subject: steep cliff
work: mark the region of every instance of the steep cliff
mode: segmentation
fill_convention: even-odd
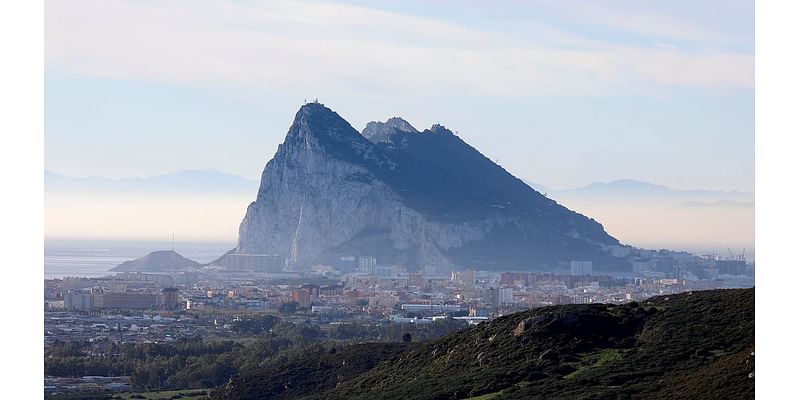
[[[437,124],[421,133],[399,117],[383,123],[370,123],[362,135],[336,113],[321,104],[311,103],[301,107],[284,141],[264,169],[256,201],[250,204],[240,228],[237,253],[279,254],[299,263],[329,262],[342,255],[373,255],[382,263],[402,263],[412,268],[427,265],[474,267],[486,269],[512,268],[523,269],[552,268],[559,262],[579,259],[606,260],[602,246],[619,244],[596,221],[569,210],[537,192],[471,147],[446,128]]]

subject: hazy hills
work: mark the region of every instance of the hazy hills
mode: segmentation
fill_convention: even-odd
[[[138,193],[147,194],[192,194],[211,193],[219,195],[250,195],[258,190],[258,182],[228,173],[210,169],[206,170],[181,170],[167,174],[144,177],[115,179],[100,177],[72,177],[45,170],[45,189],[48,193],[71,192]],[[580,187],[561,190],[555,190],[527,180],[522,180],[535,190],[557,200],[581,200],[589,202],[647,200],[655,202],[670,201],[677,207],[734,207],[749,208],[754,206],[753,193],[735,191],[687,190],[675,189],[647,182],[624,179],[608,182],[596,182]],[[372,132],[371,135],[386,135],[386,130]]]
[[[235,378],[213,394],[212,399],[304,398],[309,399],[466,399],[542,399],[561,398],[584,399],[664,399],[707,398],[754,399],[755,381],[748,375],[754,372],[754,289],[692,292],[652,298],[642,302],[616,306],[604,304],[545,307],[502,317],[438,340],[407,344],[356,344],[342,351],[300,355],[275,368],[267,368]]]
[[[186,170],[153,177],[113,179],[95,177],[83,178],[69,177],[45,170],[46,232],[48,236],[71,237],[154,238],[154,231],[162,236],[171,232],[184,239],[234,241],[246,206],[258,189],[258,182],[227,173],[211,170]],[[751,257],[754,240],[754,194],[734,191],[682,190],[645,182],[629,180],[618,180],[605,183],[594,183],[578,188],[555,190],[528,181],[524,182],[554,200],[601,222],[607,230],[626,243],[641,247],[685,249],[695,251],[714,251],[726,253],[726,247],[739,248],[747,247]],[[385,141],[387,133],[396,129],[393,125],[404,127],[400,120],[391,120],[365,129],[365,134],[377,135]],[[118,224],[108,225],[108,220],[115,220]]]
[[[200,194],[204,193],[231,194],[254,193],[258,186],[257,182],[246,179],[236,175],[210,169],[208,170],[182,170],[167,174],[144,177],[114,179],[99,177],[68,177],[45,169],[44,178],[45,190],[49,192],[68,191],[88,191],[112,193],[128,193],[135,192],[151,194]]]
[[[559,190],[555,190],[536,183],[525,180],[526,184],[543,194],[558,201],[595,203],[640,204],[682,206],[691,207],[695,206],[716,207],[754,207],[754,194],[739,191],[693,190],[674,189],[670,187],[637,180],[620,179],[609,182],[595,182],[584,186]]]
[[[259,183],[237,175],[210,169],[205,170],[180,170],[172,173],[143,177],[114,179],[102,177],[77,177],[67,176],[48,170],[44,171],[45,190],[54,192],[61,191],[99,190],[111,192],[116,191],[129,191],[181,193],[208,192],[238,194],[244,193],[251,194],[257,191]],[[675,189],[665,186],[637,180],[621,179],[610,182],[595,182],[581,187],[559,190],[555,190],[528,180],[522,180],[528,185],[539,192],[553,198],[585,198],[589,200],[597,200],[602,198],[625,199],[651,199],[655,200],[684,199],[688,201],[705,202],[712,204],[725,200],[746,203],[755,197],[752,193],[736,191],[688,190]],[[379,126],[365,130],[365,134],[376,135],[380,138],[387,135],[386,130],[377,130]],[[723,202],[718,205],[729,206]]]
[[[721,199],[738,200],[751,200],[754,194],[737,191],[684,190],[669,188],[669,187],[636,180],[621,179],[605,183],[592,183],[583,187],[563,190],[552,192],[558,196],[569,197],[586,196],[594,198],[609,197],[615,198],[624,197],[631,199],[658,199],[691,198],[697,200],[717,200]]]
[[[257,183],[234,175],[212,170],[185,170],[169,174],[149,177],[116,179],[93,177],[68,177],[47,170],[44,175],[45,224],[45,236],[49,238],[74,239],[92,239],[101,238],[110,240],[159,241],[168,240],[173,233],[179,241],[225,242],[233,243],[243,211],[257,189]]]
[[[734,191],[696,190],[682,190],[635,180],[624,179],[603,183],[594,183],[581,187],[562,190],[554,190],[531,183],[527,183],[554,200],[582,213],[595,216],[611,232],[622,241],[639,247],[680,249],[704,253],[708,252],[727,253],[727,248],[748,248],[747,256],[752,258],[755,239],[755,197],[753,193]]]

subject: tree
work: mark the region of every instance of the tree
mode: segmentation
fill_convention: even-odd
[[[299,305],[298,303],[294,301],[289,301],[291,302],[282,303],[279,307],[279,311],[280,313],[289,315],[294,314],[297,310]]]

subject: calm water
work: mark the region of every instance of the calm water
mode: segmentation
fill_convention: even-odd
[[[46,279],[61,278],[68,276],[89,277],[101,277],[109,274],[110,269],[125,261],[132,260],[157,250],[168,250],[172,244],[168,242],[105,241],[71,240],[45,240],[44,247],[44,274]],[[183,256],[202,263],[210,262],[235,246],[235,243],[207,243],[175,242],[175,250]]]

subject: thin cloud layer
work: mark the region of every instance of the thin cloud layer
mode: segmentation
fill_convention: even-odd
[[[421,95],[589,95],[650,93],[676,87],[722,90],[753,88],[753,54],[721,50],[713,47],[689,51],[665,42],[645,46],[591,38],[532,18],[524,29],[493,29],[437,19],[350,5],[304,1],[239,2],[219,0],[180,1],[50,0],[45,7],[45,58],[47,68],[90,77],[158,82],[205,87],[264,88],[274,90],[329,92],[377,91]],[[640,30],[666,39],[687,40],[696,35],[704,45],[734,40],[722,33],[646,13],[583,13],[575,15],[593,15],[596,23],[609,24],[637,17],[621,27],[626,30]]]

